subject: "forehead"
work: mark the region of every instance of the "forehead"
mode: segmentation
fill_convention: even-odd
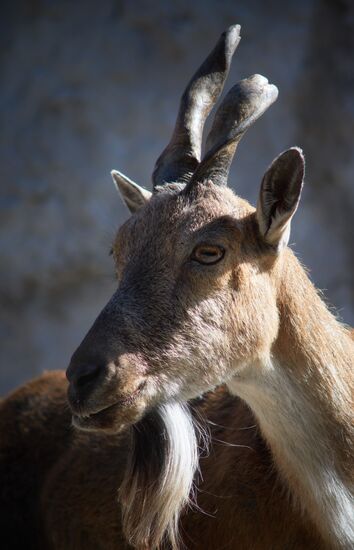
[[[231,217],[236,221],[241,221],[255,210],[247,201],[235,195],[231,189],[226,187],[218,187],[210,182],[197,185],[192,196],[185,195],[178,186],[171,185],[160,189],[151,199],[147,205],[134,215],[119,229],[116,239],[116,246],[127,244],[127,238],[135,243],[142,242],[148,243],[165,241],[182,235],[187,238],[192,234],[214,221],[217,226],[218,219],[223,220],[227,216]]]

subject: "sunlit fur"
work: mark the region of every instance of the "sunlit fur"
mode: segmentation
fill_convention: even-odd
[[[194,477],[198,464],[197,440],[191,415],[186,405],[174,402],[159,406],[148,414],[131,429],[131,447],[123,482],[120,489],[123,517],[123,528],[128,541],[135,547],[141,549],[147,548],[155,550],[164,539],[168,539],[173,549],[178,548],[178,525],[180,512],[189,501]]]
[[[72,358],[71,409],[91,431],[75,433],[71,448],[64,436],[59,442],[47,433],[63,409],[48,392],[37,393],[35,385],[21,391],[3,404],[0,450],[5,472],[16,470],[3,478],[20,479],[19,487],[37,478],[27,475],[29,463],[37,476],[37,455],[48,468],[33,488],[38,514],[35,525],[45,525],[45,533],[56,550],[123,549],[117,496],[127,456],[125,437],[127,427],[147,423],[136,441],[121,492],[126,534],[137,548],[156,547],[168,538],[177,546],[176,524],[180,515],[182,526],[179,533],[190,549],[213,550],[218,547],[282,550],[287,547],[313,549],[353,548],[353,367],[354,345],[349,332],[329,311],[294,254],[282,243],[281,248],[267,245],[260,230],[255,209],[230,191],[206,182],[195,187],[193,197],[186,196],[175,186],[153,196],[120,230],[113,246],[118,278],[117,290]],[[249,404],[266,444],[257,435],[244,440],[250,451],[247,455],[219,453],[214,447],[209,459],[201,464],[205,491],[198,492],[198,503],[207,514],[189,512],[186,505],[196,466],[196,446],[191,423],[178,407],[171,416],[165,407],[196,398],[222,383]],[[254,418],[241,422],[242,409],[233,402],[230,408],[224,395],[213,415],[213,422],[222,426],[220,439],[238,445],[242,428],[255,424]],[[209,270],[190,260],[194,247],[201,241],[220,243],[227,250],[223,259]],[[93,360],[101,364],[100,374],[91,385],[74,385],[74,374]],[[16,498],[7,498],[2,507],[22,510],[32,502],[19,497],[15,483],[8,489]],[[26,440],[29,422],[37,413],[36,436]],[[156,448],[157,433],[164,434],[169,443]],[[13,521],[12,534],[20,529],[7,514],[4,529]],[[21,456],[20,469],[10,461],[13,456]],[[210,401],[206,400],[205,413],[210,416]],[[41,413],[44,402],[50,410],[48,414]],[[23,440],[30,452],[22,452]],[[286,212],[282,222],[290,223]],[[148,456],[141,452],[142,446],[148,450]]]
[[[76,433],[70,432],[70,418],[65,404],[63,375],[47,375],[12,394],[0,404],[1,544],[5,549],[122,550],[128,541],[138,550],[154,550],[165,545],[177,550],[180,539],[195,550],[268,550],[301,549],[305,550],[354,549],[354,501],[353,342],[348,332],[326,308],[294,254],[287,248],[291,221],[299,203],[305,168],[303,152],[295,146],[279,155],[264,174],[256,210],[226,187],[231,159],[244,132],[277,97],[277,89],[257,74],[233,87],[219,107],[206,142],[206,154],[201,158],[203,123],[223,87],[233,52],[239,41],[239,25],[228,29],[185,89],[172,139],[157,161],[152,181],[164,184],[151,194],[118,172],[112,174],[132,215],[118,232],[112,250],[117,276],[117,289],[74,354],[67,370],[69,403]],[[197,436],[187,405],[191,400],[198,411],[203,410],[213,429],[212,452],[200,465],[202,472],[198,494],[202,508],[188,509],[198,467]],[[221,251],[217,261],[200,262],[194,251],[204,246]],[[239,453],[222,452],[216,445],[225,441]],[[123,527],[116,497],[119,488]],[[224,391],[214,390],[223,383]]]
[[[75,354],[71,369],[79,369],[90,354],[99,352],[112,367],[114,373],[96,386],[84,403],[94,411],[130,394],[143,383],[138,399],[119,409],[110,421],[114,432],[121,424],[139,421],[146,411],[172,400],[188,401],[224,382],[232,392],[242,397],[254,412],[286,485],[326,543],[344,548],[354,542],[354,533],[347,527],[353,520],[353,470],[352,377],[353,343],[347,332],[325,306],[297,259],[283,240],[299,199],[290,188],[291,202],[284,199],[278,215],[271,209],[263,211],[262,200],[256,210],[230,190],[218,187],[210,181],[195,186],[192,196],[186,196],[179,187],[171,186],[155,195],[119,230],[114,247],[118,278],[118,289]],[[201,266],[190,260],[194,247],[200,242],[217,242],[226,250],[224,259],[210,268]],[[267,174],[276,174],[277,183],[292,177],[293,163],[288,164],[281,155]],[[277,223],[272,237],[281,239],[281,247],[266,241],[272,234],[272,223]],[[268,216],[267,235],[262,234],[258,220]],[[143,532],[135,528],[135,545],[145,544],[146,536],[138,541]],[[294,148],[295,165],[304,163],[301,152]],[[303,170],[297,169],[294,176],[302,178]],[[89,421],[97,429],[95,417]],[[300,192],[302,180],[295,188]]]
[[[271,446],[278,463],[281,474],[293,487],[293,493],[304,514],[310,512],[325,534],[335,542],[340,540],[340,547],[350,548],[354,539],[354,514],[353,495],[346,485],[341,468],[337,466],[336,453],[331,439],[326,430],[326,421],[319,413],[319,403],[302,392],[297,383],[287,372],[286,368],[276,365],[270,359],[262,366],[252,365],[247,372],[229,384],[230,389],[242,397],[250,406],[258,419],[264,435]],[[265,369],[262,378],[257,375],[253,376],[250,371]]]

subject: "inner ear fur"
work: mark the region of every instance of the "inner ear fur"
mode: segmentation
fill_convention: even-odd
[[[266,243],[272,246],[277,250],[280,250],[286,246],[288,242],[290,234],[290,226],[291,220],[296,211],[300,198],[303,185],[305,169],[305,163],[303,154],[301,149],[297,147],[292,147],[275,158],[263,177],[257,208],[257,217],[260,233]]]

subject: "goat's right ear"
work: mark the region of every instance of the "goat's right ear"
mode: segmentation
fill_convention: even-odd
[[[290,233],[290,226],[291,220],[296,211],[299,201],[303,184],[305,165],[304,157],[300,148],[293,147],[278,156],[272,163],[266,172],[263,179],[256,214],[260,232],[264,240],[278,252],[287,245]]]
[[[124,175],[116,170],[112,170],[111,173],[113,180],[125,203],[131,213],[134,213],[141,209],[150,199],[152,195],[151,192],[141,187]]]

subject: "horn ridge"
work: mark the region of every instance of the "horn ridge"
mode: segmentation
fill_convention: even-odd
[[[242,80],[232,87],[221,103],[215,115],[212,127],[206,141],[206,154],[196,169],[186,189],[188,193],[196,182],[202,182],[206,180],[210,180],[217,185],[226,185],[231,164],[238,145],[242,137],[247,130],[269,107],[278,98],[278,88],[262,76],[257,74]]]
[[[152,178],[154,187],[173,182],[188,182],[199,164],[201,156],[202,136],[204,124],[206,119],[221,93],[230,68],[232,58],[240,40],[240,25],[234,25],[223,33],[212,51],[199,68],[189,82],[182,96],[175,126],[171,140],[156,162]]]

